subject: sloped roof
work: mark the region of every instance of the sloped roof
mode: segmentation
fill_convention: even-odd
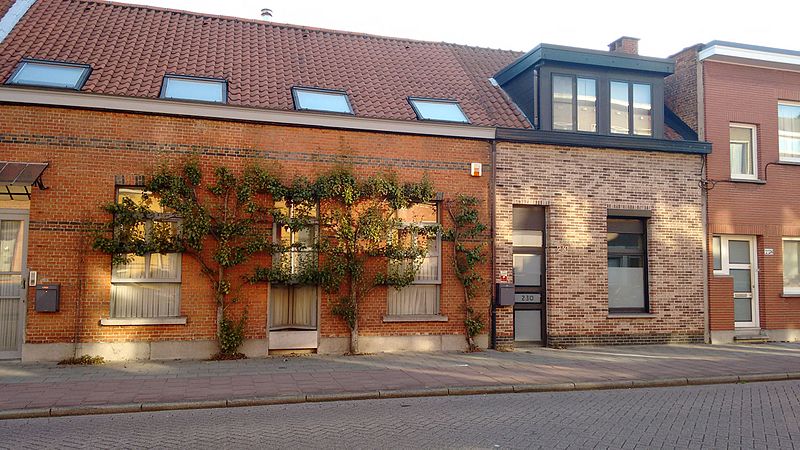
[[[14,0],[0,0],[0,17],[1,19],[14,3],[16,1]]]
[[[320,29],[94,0],[38,0],[0,47],[0,80],[5,81],[23,57],[89,64],[93,69],[82,91],[113,95],[158,98],[164,74],[182,74],[226,79],[228,83],[228,104],[282,110],[294,110],[290,87],[303,86],[345,90],[349,95],[355,114],[362,117],[408,120],[417,120],[407,100],[409,96],[456,99],[474,125],[531,128],[524,116],[502,90],[489,82],[490,77],[523,53],[444,43],[419,41]]]

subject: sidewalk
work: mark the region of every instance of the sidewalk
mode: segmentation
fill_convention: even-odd
[[[800,379],[800,344],[765,344],[716,346],[694,345],[604,347],[583,347],[566,350],[536,348],[511,352],[384,354],[361,356],[322,356],[274,357],[236,361],[171,361],[117,362],[96,366],[58,366],[54,364],[7,362],[0,363],[0,418],[229,406],[366,398],[546,390],[612,388],[787,379]]]

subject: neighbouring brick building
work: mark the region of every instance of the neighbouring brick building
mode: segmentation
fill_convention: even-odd
[[[705,190],[707,198],[707,263],[710,333],[711,342],[722,343],[738,340],[800,341],[800,273],[797,268],[800,251],[800,200],[792,193],[797,192],[800,158],[800,52],[717,41],[688,47],[676,55],[676,73],[667,79],[667,104],[704,140],[713,144],[714,152],[707,157]]]
[[[141,195],[143,179],[163,163],[177,164],[194,155],[206,174],[222,164],[237,172],[255,160],[290,179],[296,175],[312,176],[345,163],[361,175],[391,170],[402,180],[418,180],[427,174],[442,200],[465,194],[478,198],[483,221],[491,222],[496,254],[481,268],[487,283],[475,306],[491,323],[478,344],[508,346],[516,340],[551,344],[693,342],[703,340],[701,158],[710,148],[663,107],[663,77],[673,70],[672,61],[619,53],[636,51],[636,40],[620,39],[612,53],[543,45],[529,54],[375,36],[89,0],[14,1],[0,23],[0,180],[5,192],[0,211],[0,357],[42,360],[89,353],[115,359],[205,357],[215,352],[216,310],[211,287],[197,262],[187,254],[146,255],[122,266],[112,266],[111,257],[92,249],[92,228],[109,219],[101,205]],[[463,290],[450,268],[451,244],[431,246],[425,274],[397,295],[379,288],[360,309],[360,344],[363,352],[465,348]],[[247,287],[242,296],[248,315],[244,353],[253,356],[287,350],[344,353],[349,338],[346,323],[331,314],[331,298],[315,288],[258,284]],[[58,311],[43,312],[35,296],[59,285]],[[490,280],[502,285],[517,282],[511,305],[491,307],[506,298]],[[437,203],[436,220],[447,228],[451,223]],[[270,265],[269,255],[251,264]]]
[[[496,281],[507,286],[514,296],[496,309],[496,344],[545,343],[553,346],[587,344],[703,342],[704,330],[702,198],[700,185],[703,157],[711,148],[688,133],[680,140],[665,139],[664,135],[677,136],[686,125],[675,119],[663,108],[663,77],[673,72],[673,61],[637,56],[635,38],[622,38],[610,45],[610,53],[542,44],[494,76],[532,121],[534,130],[498,129],[495,156]]]

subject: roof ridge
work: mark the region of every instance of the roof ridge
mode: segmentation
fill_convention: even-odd
[[[183,10],[143,4],[136,4],[113,0],[65,0],[83,3],[88,3],[121,7],[151,10],[160,12],[180,14],[202,18],[217,19],[260,25],[277,28],[294,29],[302,31],[308,31],[385,40],[421,44],[435,44],[479,50],[486,50],[510,53],[523,53],[525,51],[486,47],[441,41],[435,41],[389,36],[360,32],[317,27],[247,18]]]

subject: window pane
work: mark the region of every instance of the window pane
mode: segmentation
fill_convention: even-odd
[[[608,252],[618,251],[643,250],[643,236],[640,234],[614,233],[608,233],[607,237],[608,243]]]
[[[437,223],[437,206],[434,204],[415,204],[409,208],[405,208],[397,210],[398,219],[406,223],[420,223],[424,222]]]
[[[178,275],[180,260],[180,255],[176,253],[163,254],[157,253],[150,254],[149,278],[156,279],[178,279]]]
[[[553,95],[553,130],[574,130],[573,117],[573,92],[572,77],[560,76],[554,75],[552,91]]]
[[[750,264],[750,241],[730,240],[728,241],[729,255],[729,263],[734,264]]]
[[[609,308],[645,308],[644,295],[645,290],[644,281],[644,269],[641,265],[641,258],[636,257],[632,258],[626,257],[609,257],[608,279],[609,291]]]
[[[146,274],[145,261],[145,256],[129,255],[129,262],[125,264],[114,265],[112,272],[112,279],[126,280],[133,279],[145,279]]]
[[[713,268],[715,270],[722,270],[721,253],[721,237],[715,235],[712,239]]]
[[[751,275],[751,269],[730,269],[730,274],[733,279],[733,291],[737,293],[748,293],[752,292]]]
[[[419,119],[437,120],[457,122],[469,122],[457,102],[451,102],[430,100],[410,99],[411,103],[415,106]]]
[[[785,240],[783,243],[783,277],[785,290],[791,291],[794,293],[800,293],[800,241],[790,240]]]
[[[42,63],[24,62],[22,66],[10,81],[11,84],[19,84],[40,86],[47,87],[68,88],[77,89],[81,87],[79,84],[82,80],[82,78],[89,69],[85,67],[78,67],[65,65]]]
[[[180,288],[180,283],[119,283],[112,284],[111,305],[111,317],[118,318],[141,318],[164,317],[177,317],[180,312],[179,306]]]
[[[529,341],[538,342],[542,340],[542,336],[541,327],[542,323],[541,312],[540,310],[514,310],[514,337],[516,341]]]
[[[752,298],[734,298],[734,318],[736,322],[752,322]]]
[[[388,304],[387,311],[388,315],[434,315],[439,313],[439,285],[411,285],[398,290],[392,287],[388,288]]]
[[[611,133],[624,134],[629,134],[629,97],[628,84],[620,82],[610,82],[610,98],[611,104],[610,108],[611,120]]]
[[[651,89],[650,85],[640,84],[633,84],[634,126],[634,134],[639,135],[644,135],[648,136],[652,135],[652,106]]]
[[[297,109],[307,109],[321,111],[348,113],[352,112],[345,93],[315,91],[311,90],[295,89],[296,98],[298,102]]]
[[[541,255],[535,254],[514,254],[513,257],[514,279],[514,284],[517,286],[541,286]]]
[[[138,205],[143,205],[147,206],[149,210],[155,213],[163,213],[169,211],[162,207],[157,196],[148,193],[146,201],[145,198],[145,192],[140,189],[130,189],[122,188],[118,190],[117,199],[117,203],[121,203],[124,198],[129,199]]]
[[[796,160],[800,160],[800,105],[779,104],[778,108],[779,118],[779,145],[780,159]]]
[[[543,247],[543,235],[542,231],[528,230],[513,230],[512,235],[512,242],[513,246],[532,247]]]
[[[165,85],[163,97],[167,98],[193,100],[215,102],[225,102],[225,83],[221,81],[192,79],[169,77],[165,77],[164,81]]]
[[[753,133],[751,128],[737,127],[731,126],[730,131],[731,175],[754,176],[753,151]]]
[[[0,222],[0,271],[7,272],[22,272],[23,232],[22,221],[14,220],[4,220]]]
[[[317,286],[288,286],[272,285],[270,289],[269,308],[269,325],[271,330],[294,329],[312,330],[317,328]]]
[[[596,99],[596,81],[592,79],[577,78],[577,96],[578,118],[578,131],[596,132],[597,128]]]

